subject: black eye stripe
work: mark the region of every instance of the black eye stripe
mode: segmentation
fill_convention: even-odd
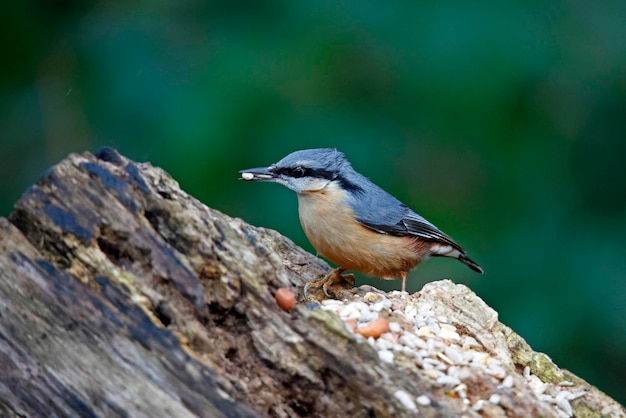
[[[289,176],[295,178],[310,177],[329,180],[338,180],[341,184],[343,188],[357,192],[363,191],[361,187],[340,176],[338,176],[336,172],[324,169],[315,169],[299,166],[293,167],[275,167],[272,171],[278,174]]]
[[[334,180],[337,176],[334,172],[328,170],[322,169],[312,169],[314,170],[309,170],[309,171],[308,175],[312,177],[321,178],[330,180]]]
[[[339,181],[343,189],[350,190],[356,192],[362,192],[363,190],[360,186],[350,181],[346,178],[340,175],[333,171],[322,169],[317,169],[315,170],[310,170],[308,175],[312,177],[321,178],[333,181],[334,180]]]
[[[276,173],[296,178],[299,178],[310,175],[311,170],[301,166],[296,166],[294,167],[276,167],[272,170]]]

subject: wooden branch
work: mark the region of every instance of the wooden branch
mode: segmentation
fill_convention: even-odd
[[[567,416],[569,406],[578,416],[626,415],[622,407],[592,386],[553,364],[547,356],[535,352],[518,336],[497,320],[497,314],[466,287],[445,281],[431,283],[415,294],[383,293],[367,286],[341,291],[346,300],[308,304],[300,292],[305,283],[330,271],[327,265],[273,231],[254,227],[208,208],[179,189],[178,184],[161,169],[128,160],[107,147],[96,154],[73,154],[51,169],[18,201],[9,219],[0,218],[0,415],[5,416],[287,417],[518,416]],[[287,313],[277,304],[273,294],[281,287],[294,291],[301,303]],[[390,329],[378,338],[360,336],[367,321],[379,317]]]

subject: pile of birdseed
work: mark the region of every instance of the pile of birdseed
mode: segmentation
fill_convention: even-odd
[[[401,292],[391,292],[388,298],[382,294],[369,292],[363,297],[353,301],[323,300],[320,308],[335,313],[346,323],[346,328],[355,334],[355,338],[365,340],[377,351],[381,362],[393,364],[400,367],[421,369],[421,373],[432,381],[432,385],[443,388],[449,397],[459,399],[465,407],[478,412],[490,405],[498,405],[506,394],[525,385],[542,401],[551,405],[560,416],[567,417],[573,416],[571,401],[585,395],[585,390],[570,391],[573,382],[563,381],[556,385],[543,382],[526,367],[522,373],[505,364],[487,350],[472,336],[459,334],[459,330],[444,317],[436,315],[431,305]],[[496,390],[488,394],[468,393],[468,386],[465,382],[478,372],[488,376]],[[417,405],[428,405],[433,401],[426,395],[413,396],[404,390],[399,390],[394,394],[408,411],[417,411]],[[377,320],[384,317],[388,322],[379,336],[366,338],[359,334],[358,330]]]

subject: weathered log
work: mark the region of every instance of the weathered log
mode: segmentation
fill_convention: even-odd
[[[208,208],[185,193],[167,173],[148,164],[137,164],[106,148],[96,154],[73,154],[54,167],[22,196],[8,220],[0,217],[0,411],[3,416],[91,416],[208,417],[311,416],[315,417],[468,416],[561,416],[572,406],[575,416],[626,415],[624,408],[589,384],[554,365],[546,355],[533,352],[522,339],[497,320],[497,314],[466,287],[445,281],[431,283],[415,295],[385,294],[367,286],[342,291],[343,302],[306,303],[301,293],[304,284],[330,271],[328,266],[274,231],[254,227]],[[368,315],[386,318],[392,329],[378,339],[366,339],[351,329]],[[302,302],[287,313],[273,299],[278,288],[292,289]]]

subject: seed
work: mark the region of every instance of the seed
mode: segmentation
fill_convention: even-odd
[[[296,305],[296,301],[294,292],[289,289],[285,288],[280,288],[275,292],[275,297],[276,301],[280,308],[284,310],[285,312],[289,312]]]
[[[389,323],[387,319],[380,317],[373,321],[368,324],[361,326],[356,329],[356,332],[362,335],[367,338],[370,337],[378,338],[384,333],[388,331],[389,327]]]
[[[412,396],[407,392],[403,390],[397,390],[394,394],[396,398],[400,401],[405,408],[410,411],[417,411],[417,407],[414,402]]]

